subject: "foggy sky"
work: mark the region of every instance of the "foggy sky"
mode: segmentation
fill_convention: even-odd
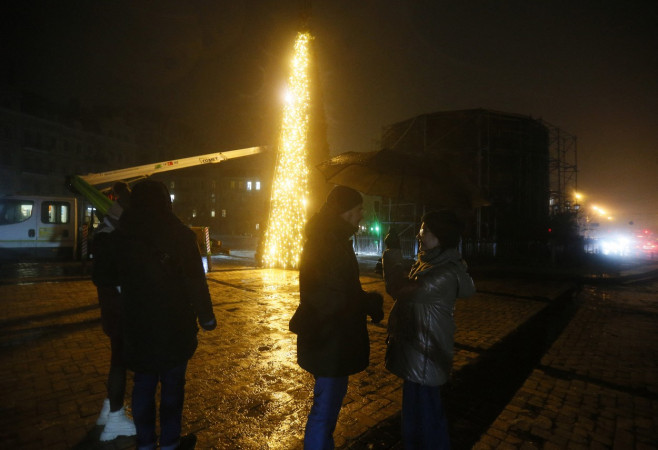
[[[577,136],[579,189],[587,196],[587,201],[608,208],[619,226],[652,226],[658,232],[658,3],[654,1],[550,1],[546,0],[382,1],[210,1],[85,1],[53,2],[25,0],[4,14],[12,38],[3,40],[14,84],[62,101],[77,97],[85,104],[138,105],[154,106],[189,125],[212,147],[225,151],[231,145],[272,144],[281,112],[281,98],[294,36],[300,25],[300,7],[312,3],[311,24],[327,118],[328,139],[332,153],[377,150],[382,126],[421,114],[451,110],[482,108],[536,117]]]

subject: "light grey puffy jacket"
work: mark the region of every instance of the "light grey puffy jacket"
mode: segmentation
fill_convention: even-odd
[[[409,273],[404,273],[402,256],[400,249],[387,249],[383,256],[383,267],[386,290],[396,301],[390,313],[388,325],[388,344],[386,356],[386,366],[389,371],[406,380],[429,386],[440,386],[448,380],[452,365],[455,327],[453,313],[456,299],[472,296],[475,292],[475,286],[457,249],[449,249],[442,251],[438,247],[425,253],[421,253]]]

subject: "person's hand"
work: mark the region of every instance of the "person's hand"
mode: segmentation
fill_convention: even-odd
[[[382,321],[384,317],[383,304],[383,296],[379,292],[371,291],[366,293],[367,313],[371,318],[373,323],[377,324]]]
[[[211,321],[203,322],[205,323],[200,323],[201,327],[206,331],[210,331],[214,330],[217,326],[217,323],[215,318],[214,317]]]
[[[398,235],[396,231],[392,228],[391,228],[387,234],[384,239],[384,242],[388,249],[400,249],[401,247],[400,240]]]
[[[383,319],[385,314],[384,313],[383,309],[379,309],[379,310],[370,314],[371,319],[372,323],[376,324],[380,323]]]

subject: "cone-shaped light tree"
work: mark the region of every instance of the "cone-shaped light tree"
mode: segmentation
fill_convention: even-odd
[[[308,188],[309,173],[308,144],[311,88],[310,84],[311,34],[305,31],[297,34],[288,85],[288,90],[284,107],[282,125],[279,140],[277,157],[272,188],[269,218],[262,253],[262,264],[266,267],[297,268],[303,244],[303,230],[306,218],[306,207],[309,193]]]

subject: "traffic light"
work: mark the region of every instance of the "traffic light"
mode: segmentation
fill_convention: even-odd
[[[368,228],[371,234],[375,235],[379,235],[380,229],[380,225],[378,222],[374,222],[370,224],[369,228]]]

